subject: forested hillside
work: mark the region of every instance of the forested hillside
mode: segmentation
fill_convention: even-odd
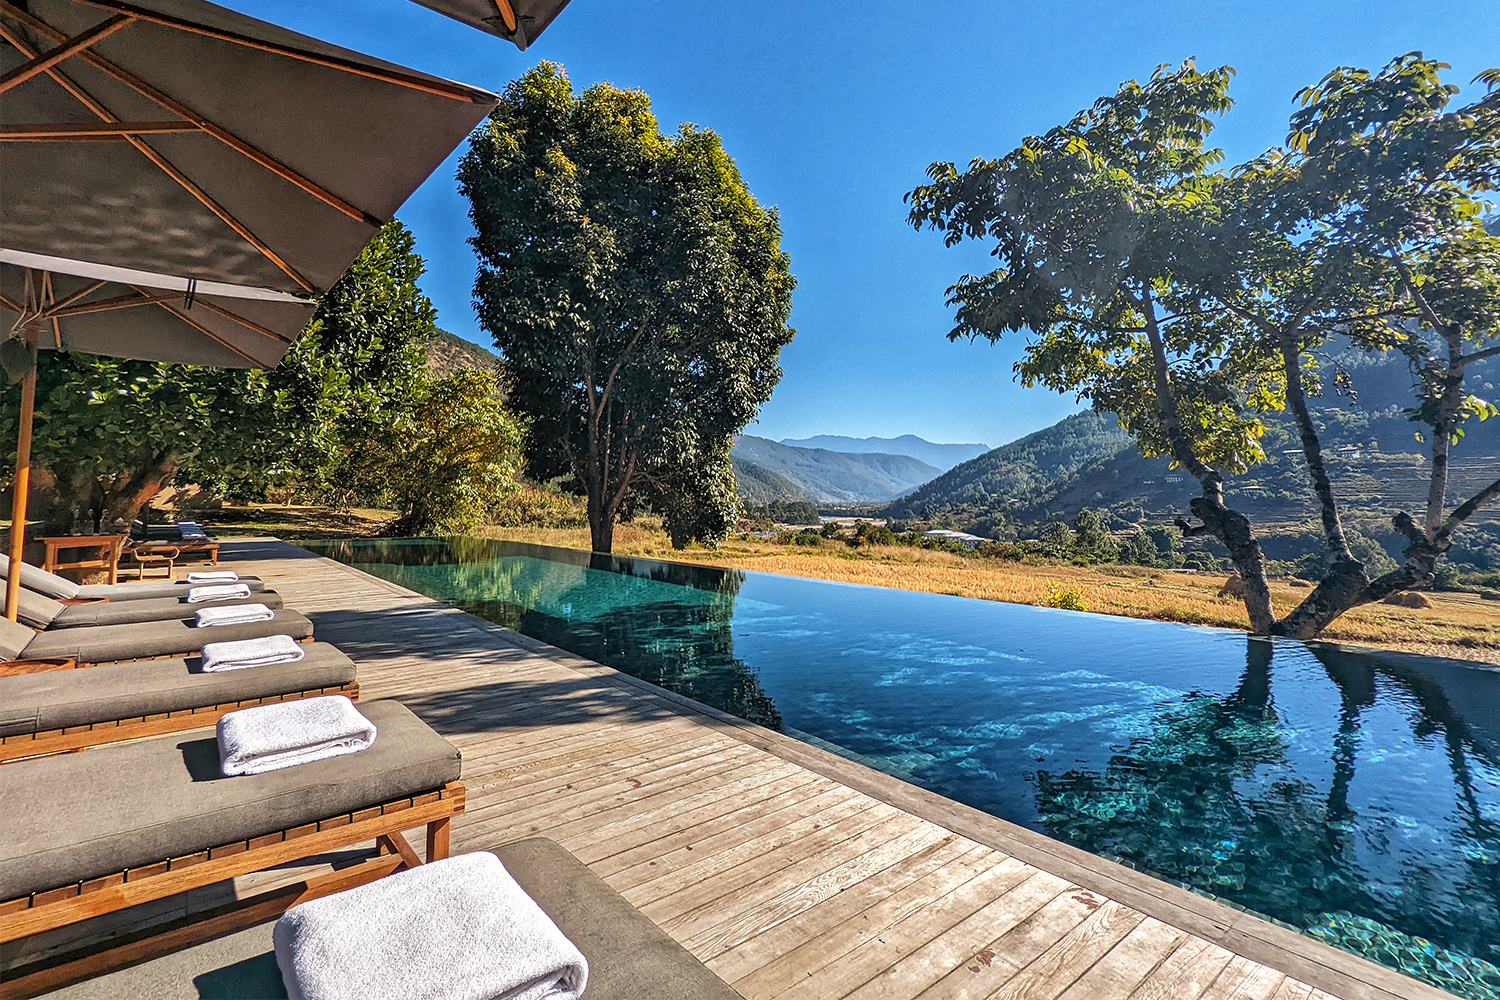
[[[1084,507],[1110,511],[1120,522],[1163,523],[1186,513],[1188,500],[1198,492],[1195,481],[1180,470],[1170,470],[1165,459],[1144,459],[1111,415],[1084,412],[963,464],[889,506],[890,517],[923,521],[997,537],[1033,536],[1049,523],[1070,520]],[[1382,527],[1398,509],[1416,513],[1425,496],[1428,473],[1412,423],[1402,409],[1412,404],[1412,376],[1400,354],[1371,355],[1339,349],[1323,360],[1324,371],[1347,370],[1354,395],[1327,394],[1312,401],[1336,492],[1346,504],[1346,516],[1372,534],[1384,534]],[[1317,515],[1298,441],[1291,420],[1280,414],[1266,414],[1265,459],[1243,475],[1228,477],[1230,501],[1260,524],[1291,531]],[[1466,437],[1453,449],[1452,495],[1460,500],[1500,476],[1500,420],[1470,423]],[[1494,362],[1473,366],[1470,390],[1486,398],[1494,397]],[[1500,520],[1500,508],[1486,508],[1475,518],[1479,522]]]
[[[812,496],[806,489],[784,477],[737,455],[730,455],[735,478],[738,496],[746,504],[762,506],[780,501],[805,502],[814,500]]]

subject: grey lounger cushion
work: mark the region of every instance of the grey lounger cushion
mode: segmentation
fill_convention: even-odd
[[[589,959],[589,982],[583,1000],[742,1000],[739,995],[574,857],[551,841],[535,839],[506,845],[495,850],[513,876]],[[119,997],[149,997],[165,1000],[283,1000],[286,995],[272,950],[272,921],[268,923],[48,995],[69,1000],[112,1000]]]
[[[0,677],[0,736],[13,736],[184,710],[345,685],[356,680],[356,665],[335,647],[323,642],[305,645],[305,657],[300,661],[222,672],[202,673],[200,657],[154,660]]]
[[[22,563],[21,584],[24,589],[55,600],[84,599],[133,600],[183,596],[190,585],[185,581],[160,580],[98,585],[80,585],[70,580],[26,563]],[[264,583],[257,577],[241,577],[238,582],[248,584],[253,592],[264,589]],[[6,554],[0,554],[0,579],[9,575],[9,559]]]
[[[282,597],[273,590],[252,593],[251,598],[189,603],[185,592],[179,597],[69,605],[65,605],[48,626],[48,630],[176,619],[192,619],[197,611],[204,608],[260,603],[274,610],[283,607]]]
[[[272,620],[200,629],[190,621],[176,620],[61,629],[39,633],[0,618],[0,654],[7,658],[67,657],[82,663],[102,663],[159,656],[184,656],[198,653],[206,643],[284,634],[300,641],[313,635],[313,624],[299,613],[284,608],[275,612]]]
[[[361,752],[259,775],[224,778],[219,775],[217,744],[211,729],[95,748],[78,753],[17,761],[0,766],[0,797],[9,817],[0,827],[0,901],[308,823],[401,797],[433,790],[460,776],[459,752],[397,701],[376,701],[359,706],[379,730],[375,745]]]
[[[187,589],[193,586],[185,581],[148,580],[136,582],[79,586],[76,597],[89,599],[103,598],[112,602],[164,598],[185,597]],[[253,592],[265,591],[265,584],[259,577],[241,576],[237,582],[248,585]]]

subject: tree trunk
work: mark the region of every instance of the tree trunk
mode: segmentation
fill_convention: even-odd
[[[1176,522],[1185,538],[1209,534],[1219,539],[1227,548],[1232,562],[1240,574],[1245,590],[1245,604],[1252,634],[1268,635],[1275,622],[1265,571],[1263,554],[1247,517],[1224,504],[1222,476],[1199,459],[1181,426],[1163,340],[1157,320],[1155,301],[1147,291],[1141,301],[1148,339],[1152,350],[1159,416],[1170,445],[1174,459],[1196,478],[1202,489],[1202,495],[1190,501],[1190,510],[1203,523],[1193,526],[1180,519]]]
[[[599,497],[591,492],[588,498],[587,506],[590,529],[592,552],[600,554],[611,554],[614,524],[614,511]]]

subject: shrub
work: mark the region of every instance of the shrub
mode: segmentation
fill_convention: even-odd
[[[518,487],[502,496],[491,511],[490,523],[498,526],[515,527],[574,528],[587,525],[586,511],[576,498],[537,488]]]
[[[1047,607],[1078,611],[1088,611],[1088,605],[1084,591],[1080,588],[1054,585],[1047,594],[1044,602]]]

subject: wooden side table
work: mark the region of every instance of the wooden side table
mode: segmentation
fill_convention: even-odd
[[[60,570],[80,570],[103,569],[108,571],[109,583],[117,583],[119,553],[126,539],[126,535],[96,535],[92,536],[46,536],[39,539],[45,546],[45,556],[42,569],[54,573]],[[69,561],[60,561],[60,553],[82,549],[84,554]]]

